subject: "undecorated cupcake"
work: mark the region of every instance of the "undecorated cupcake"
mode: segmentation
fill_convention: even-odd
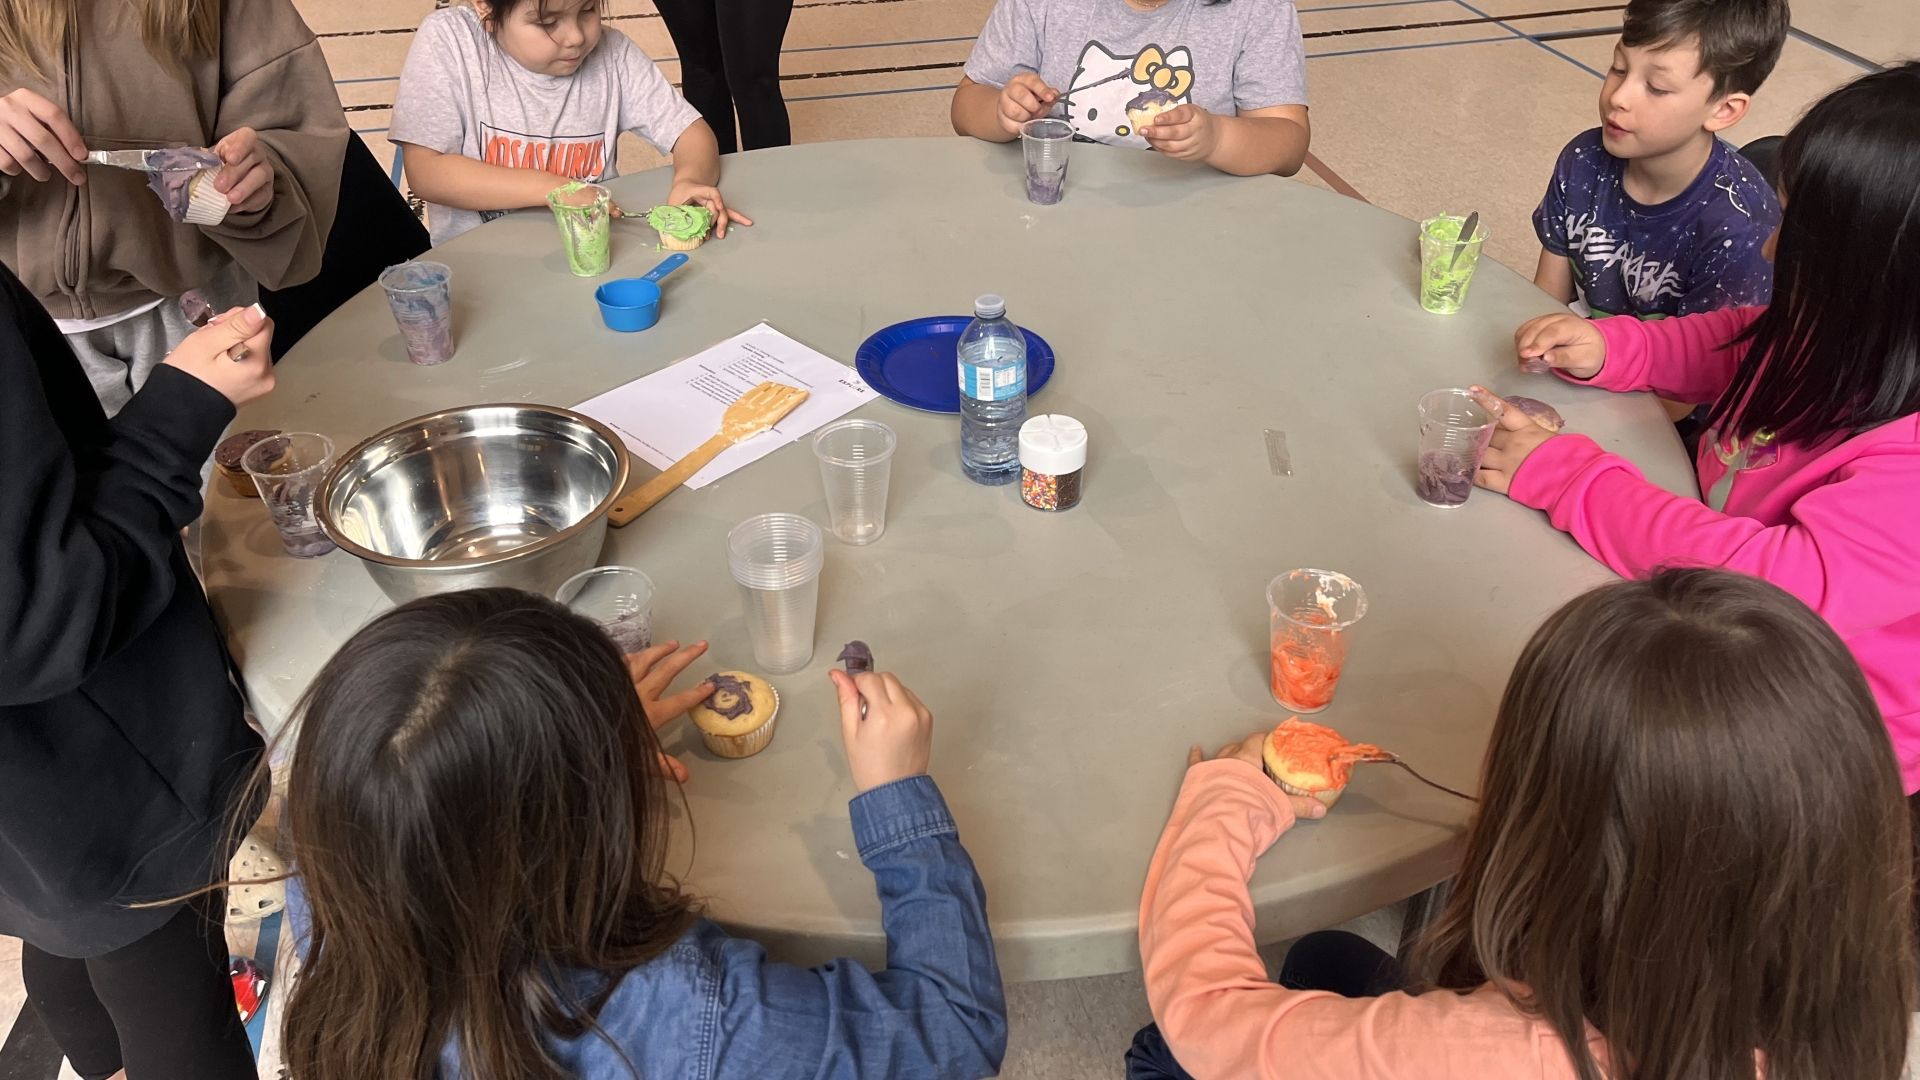
[[[740,671],[726,671],[708,677],[716,688],[710,698],[689,710],[689,715],[700,731],[708,749],[719,756],[730,758],[744,758],[762,751],[773,738],[780,698],[774,687],[762,678]]]
[[[1292,717],[1277,726],[1262,746],[1265,771],[1288,794],[1314,797],[1330,809],[1337,801],[1349,782],[1352,765],[1358,761],[1383,759],[1385,755],[1380,748],[1371,744],[1353,744],[1331,728]]]
[[[251,477],[241,465],[241,460],[247,450],[264,439],[281,434],[279,430],[255,429],[240,432],[225,439],[215,448],[214,461],[216,469],[234,494],[244,498],[258,497],[258,492]]]
[[[696,205],[658,206],[648,211],[647,222],[660,235],[660,248],[671,251],[692,251],[703,243],[714,223],[714,213],[705,207]]]

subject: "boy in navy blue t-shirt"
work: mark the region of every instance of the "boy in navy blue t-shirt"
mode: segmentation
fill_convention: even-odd
[[[1778,60],[1790,22],[1787,0],[1632,0],[1598,101],[1602,127],[1580,134],[1564,149],[1534,220],[1543,248],[1534,283],[1563,302],[1578,301],[1592,316],[1625,315],[1648,318],[1767,303],[1773,274],[1762,249],[1781,218],[1779,202],[1762,173],[1717,135],[1745,117],[1750,99]]]

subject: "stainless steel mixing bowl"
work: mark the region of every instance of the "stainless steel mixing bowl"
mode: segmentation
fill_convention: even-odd
[[[316,504],[318,522],[336,545],[361,559],[380,588],[397,603],[444,591],[486,586],[512,586],[550,596],[568,577],[597,563],[607,528],[607,513],[627,483],[630,457],[620,439],[603,424],[567,409],[535,404],[496,404],[455,408],[406,421],[371,437],[343,455],[324,479]]]

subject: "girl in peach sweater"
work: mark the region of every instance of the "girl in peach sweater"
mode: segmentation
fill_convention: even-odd
[[[1554,614],[1526,648],[1507,687],[1488,747],[1479,805],[1450,904],[1414,950],[1411,979],[1384,953],[1348,936],[1313,935],[1296,945],[1276,986],[1257,955],[1247,880],[1258,857],[1302,816],[1321,816],[1317,800],[1286,796],[1260,772],[1263,732],[1205,762],[1197,750],[1147,875],[1139,932],[1149,999],[1159,1027],[1144,1030],[1128,1057],[1129,1077],[1505,1080],[1753,1080],[1894,1080],[1901,1076],[1914,993],[1909,826],[1894,756],[1867,683],[1839,637],[1806,606],[1768,583],[1716,570],[1678,570],[1598,588]],[[1312,971],[1332,953],[1343,953],[1344,971]]]

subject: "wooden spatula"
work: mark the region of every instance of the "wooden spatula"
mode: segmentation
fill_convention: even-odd
[[[769,381],[760,384],[744,394],[725,410],[719,432],[654,478],[617,501],[609,512],[609,523],[615,527],[622,527],[655,505],[732,445],[771,428],[808,398],[809,391]]]

